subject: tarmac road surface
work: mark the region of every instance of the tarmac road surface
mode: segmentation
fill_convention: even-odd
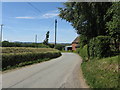
[[[52,59],[52,60],[40,63],[31,65],[17,69],[6,72],[2,74],[2,88],[88,88],[82,75],[82,72],[80,67],[82,60],[80,56],[74,53],[62,53],[62,56],[58,58]]]

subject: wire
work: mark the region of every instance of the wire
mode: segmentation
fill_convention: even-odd
[[[40,13],[42,12],[32,4],[29,2],[27,2],[28,4],[29,5],[33,8]],[[53,22],[49,25],[51,26],[48,26],[46,30],[50,30],[52,28]]]
[[[40,13],[42,12],[32,4],[29,2],[27,2],[28,4],[29,5],[34,8],[34,9]]]
[[[48,26],[47,30],[49,30],[54,27],[51,26],[53,26],[53,22]]]

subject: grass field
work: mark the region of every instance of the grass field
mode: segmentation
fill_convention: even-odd
[[[23,66],[28,65],[35,63],[39,63],[40,62],[49,60],[53,58],[59,57],[61,54],[58,50],[50,48],[34,48],[18,47],[3,47],[2,50],[2,70],[6,70],[9,69]]]
[[[2,47],[2,53],[4,54],[9,53],[7,54],[12,53],[18,53],[31,52],[42,52],[40,53],[44,52],[48,52],[53,51],[51,52],[56,51],[58,50],[51,48],[38,48],[24,47]]]
[[[95,59],[96,60],[92,60],[88,62],[84,62],[82,63],[82,67],[83,73],[88,84],[89,85],[91,86],[89,87],[96,88],[117,88],[119,87],[120,89],[120,85],[118,79],[119,81],[119,77],[120,73],[118,71],[118,58],[119,60],[118,56],[113,56],[115,57],[110,57],[97,60]]]

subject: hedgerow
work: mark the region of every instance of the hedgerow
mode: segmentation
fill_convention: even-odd
[[[10,67],[19,66],[21,64],[22,66],[22,63],[29,64],[27,63],[31,63],[31,64],[35,62],[40,62],[45,61],[49,59],[55,58],[60,56],[61,54],[58,50],[52,49],[54,50],[49,49],[51,50],[48,49],[48,51],[44,49],[44,51],[40,52],[40,50],[39,52],[40,48],[35,51],[35,47],[34,49],[32,48],[30,48],[25,50],[28,50],[26,53],[24,49],[24,52],[19,52],[19,49],[17,53],[13,53],[14,50],[13,49],[12,53],[3,53],[2,56],[2,69],[5,70],[9,68]],[[32,51],[29,51],[30,50]]]
[[[99,36],[97,37],[96,37],[90,40],[89,47],[90,45],[89,49],[90,53],[90,57],[94,58],[95,57],[102,58],[103,57],[107,57],[111,55],[110,46],[110,37],[108,36]]]

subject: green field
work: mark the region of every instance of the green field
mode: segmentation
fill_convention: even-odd
[[[50,48],[36,48],[20,47],[4,47],[0,48],[2,49],[2,70],[6,70],[9,69],[23,66],[28,65],[35,63],[39,63],[40,62],[49,60],[53,58],[59,57],[61,54],[58,50]]]

